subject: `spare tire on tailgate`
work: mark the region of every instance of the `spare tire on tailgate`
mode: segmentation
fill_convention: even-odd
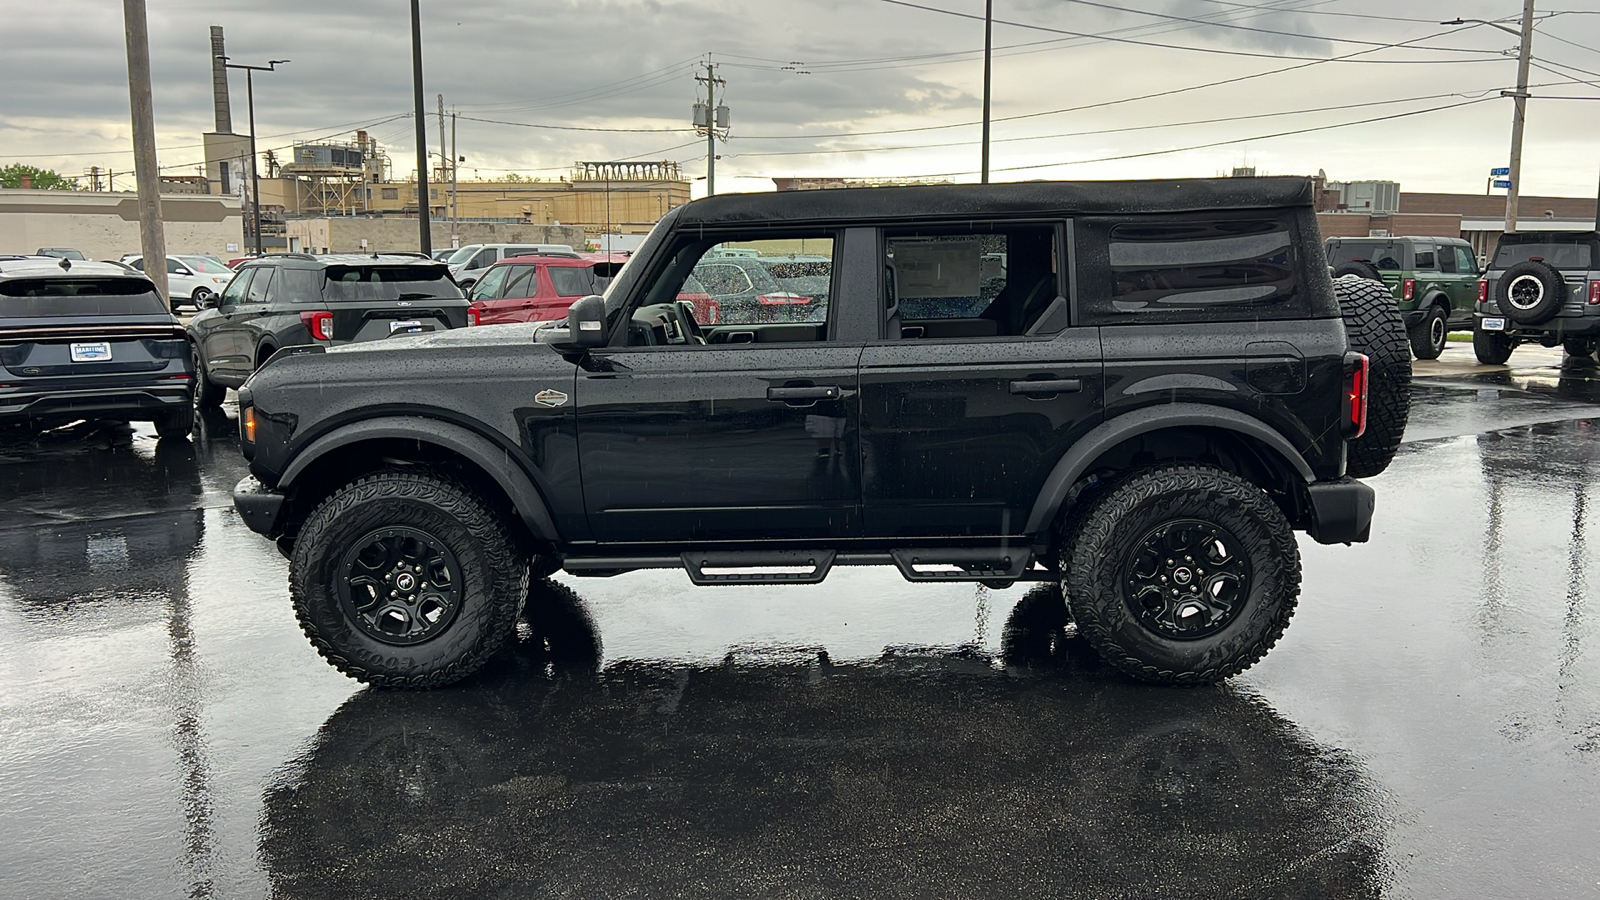
[[[1528,260],[1513,265],[1506,269],[1496,284],[1494,299],[1501,313],[1521,325],[1538,325],[1552,318],[1560,311],[1566,295],[1566,287],[1560,271],[1542,260]]]
[[[1362,436],[1347,443],[1347,474],[1357,479],[1374,476],[1385,470],[1398,448],[1408,420],[1411,376],[1411,359],[1407,332],[1392,295],[1386,285],[1359,276],[1346,275],[1333,280],[1351,350],[1365,354],[1369,360],[1367,427]]]

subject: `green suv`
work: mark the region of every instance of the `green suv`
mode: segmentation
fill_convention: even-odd
[[[1346,238],[1336,237],[1325,240],[1325,252],[1335,277],[1352,274],[1383,282],[1395,297],[1408,331],[1413,355],[1419,359],[1436,359],[1442,352],[1451,328],[1470,330],[1474,320],[1474,310],[1478,297],[1479,268],[1471,246],[1464,239],[1441,237],[1386,237]]]

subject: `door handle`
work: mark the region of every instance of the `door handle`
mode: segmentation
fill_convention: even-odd
[[[768,387],[767,392],[767,400],[777,402],[785,402],[829,400],[839,399],[843,391],[837,386],[831,385],[816,386]]]
[[[1080,392],[1083,387],[1081,379],[1077,378],[1060,379],[1020,380],[1010,382],[1009,388],[1010,394],[1037,395]]]

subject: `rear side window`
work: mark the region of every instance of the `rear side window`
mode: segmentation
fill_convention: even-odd
[[[1297,279],[1295,231],[1286,215],[1225,216],[1203,215],[1146,217],[1135,221],[1094,220],[1086,223],[1089,241],[1104,240],[1104,267],[1088,265],[1083,275],[1094,284],[1080,297],[1081,309],[1088,321],[1099,324],[1139,324],[1232,321],[1307,316],[1308,302]]]
[[[1432,270],[1436,268],[1435,251],[1432,249],[1420,249],[1415,250],[1415,261],[1414,268],[1420,270]]]
[[[73,316],[161,315],[167,312],[167,306],[148,281],[137,278],[86,278],[37,280],[19,279],[0,283],[0,318],[41,318]]]
[[[329,302],[362,302],[418,299],[461,298],[463,294],[448,274],[445,266],[433,265],[395,266],[347,266],[329,266],[325,274],[324,297]]]
[[[587,267],[549,266],[547,269],[556,293],[559,297],[581,297],[597,292],[595,288],[592,269]]]

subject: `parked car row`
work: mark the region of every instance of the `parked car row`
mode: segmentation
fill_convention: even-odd
[[[1384,283],[1394,297],[1408,331],[1412,353],[1418,359],[1436,359],[1445,348],[1450,330],[1471,328],[1480,274],[1470,243],[1458,237],[1400,237],[1334,238],[1325,241],[1326,256],[1335,276],[1356,275]]]

